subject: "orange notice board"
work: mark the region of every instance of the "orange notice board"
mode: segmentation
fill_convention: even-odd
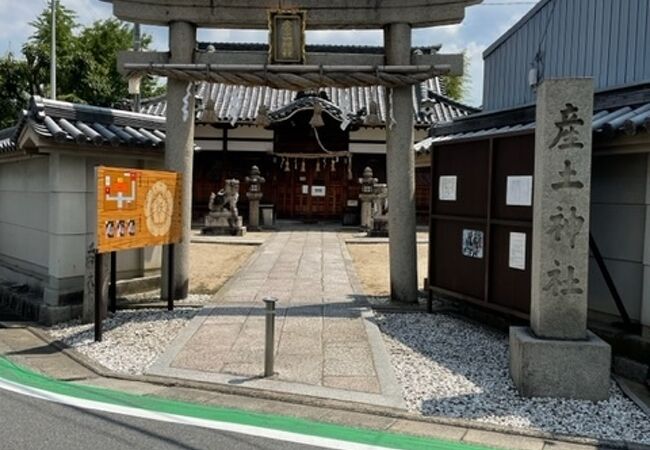
[[[101,166],[96,168],[97,200],[96,248],[98,253],[103,253],[179,242],[181,238],[181,174],[173,172],[106,167]]]

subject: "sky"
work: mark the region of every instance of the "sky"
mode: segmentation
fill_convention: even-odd
[[[478,107],[482,102],[482,91],[483,71],[482,54],[484,50],[532,8],[537,1],[513,0],[484,0],[482,4],[467,8],[465,21],[457,25],[418,29],[414,31],[413,45],[420,46],[442,44],[441,53],[452,53],[465,52],[469,60],[470,90],[464,101]],[[47,5],[47,0],[0,0],[0,55],[5,55],[8,51],[18,55],[23,44],[33,31],[29,24]],[[365,45],[383,45],[383,40],[381,31],[315,31],[308,33],[307,40],[308,44],[323,44],[327,43]],[[112,5],[98,0],[62,0],[63,4],[77,13],[79,23],[88,25],[94,21],[112,17]],[[198,35],[199,41],[267,42],[267,33],[263,31],[224,30],[200,29]],[[167,36],[166,27],[144,26],[143,31],[153,36],[153,47],[158,50],[167,50]]]

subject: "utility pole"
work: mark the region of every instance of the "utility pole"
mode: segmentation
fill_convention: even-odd
[[[134,40],[133,45],[133,49],[136,53],[141,51],[141,32],[139,23],[134,23],[133,34],[133,38]],[[133,99],[132,108],[134,112],[140,112],[141,101],[140,103],[141,98],[140,93],[133,94]]]
[[[58,0],[51,0],[51,58],[50,73],[51,95],[51,99],[56,100],[56,5]]]

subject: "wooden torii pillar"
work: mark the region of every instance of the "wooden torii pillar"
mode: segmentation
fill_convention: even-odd
[[[413,55],[411,51],[411,28],[454,24],[462,21],[466,8],[483,0],[388,0],[360,4],[355,0],[330,0],[326,4],[318,0],[240,0],[235,4],[228,0],[194,0],[190,6],[183,0],[104,0],[113,3],[114,15],[123,20],[137,23],[170,26],[170,52],[126,52],[120,55],[118,66],[127,76],[154,74],[168,77],[167,135],[165,164],[167,169],[184,173],[183,200],[185,208],[183,242],[175,246],[174,299],[185,298],[188,293],[194,112],[193,81],[229,82],[233,84],[256,84],[252,79],[264,79],[259,85],[298,89],[309,87],[383,85],[388,88],[387,156],[389,203],[391,299],[400,302],[417,302],[417,271],[415,205],[415,177],[413,143],[413,123],[412,84],[437,75],[461,75],[463,70],[463,55]],[[260,51],[221,51],[213,53],[196,53],[196,28],[266,29],[269,25],[269,12],[279,9],[304,11],[307,29],[383,29],[385,38],[385,55],[320,53],[306,53],[304,65],[284,66],[269,64],[269,53]],[[317,80],[313,86],[304,85],[305,80]],[[295,84],[288,81],[297,77],[303,80]],[[318,80],[317,73],[328,75]]]

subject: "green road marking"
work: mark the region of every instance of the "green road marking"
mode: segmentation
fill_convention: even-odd
[[[409,435],[329,424],[296,418],[250,412],[235,409],[202,405],[165,399],[159,397],[138,395],[96,387],[79,385],[57,380],[36,373],[0,355],[0,378],[22,385],[72,397],[120,406],[124,406],[162,413],[172,414],[190,417],[266,428],[318,437],[342,440],[355,443],[407,450],[487,450],[488,447]]]

